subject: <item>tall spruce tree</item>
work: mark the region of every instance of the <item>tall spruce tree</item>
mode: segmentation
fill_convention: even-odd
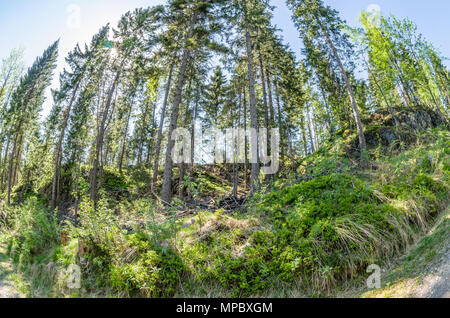
[[[12,95],[11,104],[8,114],[8,119],[10,123],[9,135],[13,136],[11,153],[9,155],[8,184],[7,202],[10,204],[11,194],[12,187],[16,184],[20,167],[23,148],[27,141],[30,130],[38,119],[39,113],[43,105],[45,89],[50,85],[54,68],[56,67],[59,40],[46,49],[41,57],[37,58],[33,65],[22,78],[19,85]]]
[[[50,116],[49,121],[56,122],[60,122],[56,142],[54,160],[54,167],[52,185],[51,210],[55,209],[57,200],[57,190],[60,179],[60,173],[63,149],[62,148],[73,106],[75,103],[87,81],[86,78],[92,70],[92,64],[98,55],[99,51],[103,49],[103,44],[107,38],[109,27],[107,26],[101,29],[99,33],[94,36],[91,42],[91,46],[86,48],[84,53],[78,45],[77,45],[73,51],[68,54],[66,61],[70,67],[70,71],[64,70],[60,77],[60,86],[59,90],[54,92],[54,99],[55,103]]]
[[[360,113],[355,96],[348,74],[348,69],[345,68],[344,57],[349,61],[351,56],[351,49],[352,47],[348,38],[341,30],[344,23],[338,16],[338,12],[323,4],[323,0],[286,0],[293,13],[293,20],[304,40],[309,42],[323,52],[329,52],[330,61],[336,63],[340,72],[340,75],[344,82],[351,105],[358,133],[361,154],[362,156],[366,148],[366,143]]]
[[[214,48],[213,36],[220,31],[218,24],[222,15],[221,8],[225,1],[221,0],[204,1],[184,0],[175,0],[170,2],[169,7],[174,19],[184,21],[186,32],[182,41],[183,45],[180,64],[178,71],[178,78],[175,88],[171,112],[170,122],[168,132],[168,140],[165,158],[165,163],[163,181],[161,193],[161,199],[166,204],[170,204],[172,197],[172,183],[173,169],[172,152],[175,142],[171,137],[173,132],[176,128],[178,123],[180,108],[183,96],[183,92],[186,81],[187,67],[191,56],[194,50],[209,48]]]

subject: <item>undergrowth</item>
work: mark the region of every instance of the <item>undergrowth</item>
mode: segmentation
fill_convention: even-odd
[[[104,180],[107,186],[95,211],[85,192],[79,208],[79,224],[59,223],[41,200],[30,196],[24,204],[11,207],[2,206],[2,231],[6,234],[9,252],[20,270],[31,278],[30,295],[65,296],[115,296],[138,297],[202,296],[208,295],[241,297],[266,294],[277,286],[288,289],[299,288],[309,295],[325,295],[342,282],[363,275],[367,266],[398,254],[417,239],[449,204],[450,146],[448,131],[435,129],[419,136],[417,143],[407,150],[371,151],[371,168],[359,171],[350,158],[344,157],[338,142],[327,145],[303,161],[297,171],[314,175],[313,179],[293,184],[296,178],[275,183],[275,186],[257,194],[248,202],[246,211],[227,215],[222,209],[215,212],[200,212],[193,216],[179,218],[177,206],[167,210],[147,199],[119,200],[107,192],[116,189],[129,189],[130,179],[108,171]],[[81,289],[71,290],[67,285],[67,269],[72,263],[81,267]],[[144,189],[144,181],[140,180],[140,187]]]

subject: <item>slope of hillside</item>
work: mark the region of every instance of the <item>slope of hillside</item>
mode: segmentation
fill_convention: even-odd
[[[17,291],[16,283],[12,279],[14,275],[14,268],[12,263],[5,251],[4,247],[0,245],[0,298],[19,298],[22,296],[20,292]]]
[[[426,298],[450,298],[450,210],[448,207],[447,210],[440,218],[435,226],[420,240],[416,246],[398,261],[392,265],[387,274],[382,276],[382,289],[363,292],[362,297],[373,298],[394,298],[403,297]]]
[[[387,143],[372,144],[367,154],[368,166],[360,167],[351,148],[353,136],[344,130],[313,154],[284,169],[276,182],[265,187],[237,210],[199,206],[187,208],[184,204],[174,205],[167,209],[148,198],[105,196],[95,210],[87,195],[79,206],[76,222],[62,222],[49,213],[42,199],[31,196],[23,205],[3,208],[2,228],[8,239],[8,252],[17,268],[28,280],[28,296],[86,296],[99,295],[137,297],[228,297],[264,296],[277,297],[332,297],[344,286],[353,286],[365,280],[367,265],[388,263],[412,247],[447,208],[450,196],[450,132],[432,123],[416,129],[413,123],[424,122],[415,109],[407,119],[412,129],[402,128],[403,136],[408,135],[408,139],[395,136]],[[81,289],[68,289],[68,268],[75,264],[81,268]],[[369,132],[381,139],[382,127],[368,125]],[[226,178],[217,178],[215,187],[227,189]],[[126,180],[133,179],[128,174],[121,187],[130,187]],[[430,264],[426,255],[424,263]],[[211,196],[212,187],[206,195]]]

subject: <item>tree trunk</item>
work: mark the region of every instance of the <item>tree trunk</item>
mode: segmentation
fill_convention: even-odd
[[[70,115],[71,110],[77,94],[81,82],[81,78],[77,83],[68,106],[64,114],[63,122],[61,128],[60,135],[58,139],[58,143],[57,145],[55,157],[53,177],[52,186],[51,208],[52,212],[56,207],[57,187],[57,183],[59,180],[60,168],[62,149],[62,143],[64,139],[65,133]]]
[[[250,110],[251,123],[250,127],[256,132],[258,128],[258,117],[256,105],[256,98],[255,83],[253,67],[253,57],[252,44],[249,31],[247,29],[245,35],[246,40],[247,58],[248,65],[249,83]],[[259,172],[260,172],[258,139],[257,136],[253,136],[251,146],[252,144],[252,161],[250,193],[253,194],[256,192],[259,186]]]
[[[247,135],[247,105],[246,94],[245,85],[243,85],[243,109],[244,115],[243,113],[244,129],[244,174],[245,186],[247,189],[248,185],[248,151],[247,146],[248,148],[247,138],[246,133]]]
[[[362,122],[361,122],[359,110],[358,111],[356,100],[354,96],[352,88],[341,60],[337,52],[335,47],[328,34],[328,33],[323,26],[318,17],[317,21],[321,28],[325,36],[330,47],[342,73],[342,76],[345,82],[348,94],[350,99],[357,128],[359,139],[359,141],[361,154],[362,157],[366,148],[366,142],[364,134]]]
[[[280,131],[280,138],[283,131],[282,118],[281,108],[280,95],[278,84],[278,80],[276,77],[274,82],[275,86],[275,92],[277,105],[278,121],[278,127]],[[284,143],[281,143],[280,148],[280,158],[282,163],[284,163],[285,158],[285,148],[283,144]]]
[[[179,108],[181,103],[183,87],[185,83],[186,77],[186,71],[188,60],[190,56],[190,49],[185,49],[182,60],[178,77],[178,81],[175,93],[174,100],[172,108],[171,116],[171,120],[168,133],[168,140],[166,152],[165,165],[161,197],[165,205],[166,204],[170,204],[172,197],[172,181],[173,171],[172,152],[175,142],[171,137],[173,133],[177,126],[178,117],[179,113]]]
[[[163,135],[163,128],[168,99],[170,93],[170,89],[172,80],[174,66],[175,62],[174,61],[170,67],[169,74],[167,80],[165,95],[162,107],[160,118],[160,124],[159,122],[157,141],[155,149],[155,154],[152,180],[151,187],[151,191],[155,190],[158,174],[159,164],[159,160]]]
[[[264,116],[265,127],[267,132],[268,132],[269,126],[269,109],[267,99],[267,93],[265,76],[264,69],[263,61],[261,53],[259,54],[259,58],[261,77],[261,81],[263,93]]]
[[[190,182],[193,182],[193,177],[195,165],[195,124],[198,117],[198,106],[199,92],[197,88],[196,98],[192,115],[191,139],[191,151],[190,156],[191,162],[189,172],[189,178]],[[191,199],[193,194],[192,194],[190,190],[189,196]]]
[[[241,150],[240,146],[241,142],[240,138],[243,136],[238,135],[237,138],[238,142],[235,143],[234,151],[233,174],[233,198],[237,198],[238,189],[239,177],[239,169],[238,164],[239,158],[241,155],[240,150]],[[241,93],[239,89],[238,94],[238,107],[237,111],[236,122],[233,123],[233,127],[237,127],[240,128],[241,109],[242,105],[242,102]]]
[[[119,81],[121,73],[121,67],[117,72],[114,80],[109,90],[106,102],[105,108],[101,121],[96,140],[96,148],[92,171],[91,170],[90,193],[90,197],[96,207],[97,199],[97,191],[98,193],[97,184],[97,178],[100,153],[102,148],[106,124],[109,114],[109,110],[111,106],[114,93]]]
[[[275,111],[274,110],[273,99],[271,83],[271,75],[269,71],[267,69],[266,74],[267,79],[268,95],[269,101],[270,119],[270,124],[273,125],[274,125],[274,120],[275,122],[274,115]]]
[[[401,87],[403,87],[403,93],[406,97],[407,101],[407,104],[411,106],[412,102],[410,94],[411,93],[414,100],[416,104],[418,104],[417,99],[414,93],[408,84],[404,77],[403,73],[399,67],[396,60],[389,55],[389,59],[396,70],[397,70],[400,83]]]
[[[9,150],[10,144],[11,139],[9,135],[8,137],[6,146],[4,160],[6,166],[8,157],[7,159]],[[5,183],[6,175],[5,177],[6,172],[6,168],[7,167],[3,168],[2,172],[1,187],[3,191],[4,189],[5,185],[6,187]]]
[[[16,142],[14,142],[9,165],[8,174],[8,185],[7,202],[9,206],[10,204],[10,199],[12,184],[12,173],[14,162],[14,158],[16,150]]]
[[[19,140],[19,135],[16,135],[13,142],[13,147],[10,160],[8,172],[8,185],[7,202],[9,206],[10,202],[11,189],[13,185],[15,178],[15,171],[13,172],[15,164],[16,154],[16,152],[18,152],[17,148]],[[21,126],[22,126],[22,122],[20,122],[17,129],[14,131],[20,132]]]
[[[311,150],[313,154],[316,151],[316,147],[315,146],[312,131],[313,133],[312,125],[310,117],[310,110],[308,106],[306,110],[307,112],[307,118],[306,118],[308,126],[308,130],[311,147]]]
[[[177,125],[180,104],[181,104],[183,89],[186,79],[186,72],[187,66],[191,53],[191,49],[186,47],[184,50],[178,75],[178,82],[176,88],[172,110],[168,134],[168,142],[166,152],[165,165],[162,189],[161,194],[161,198],[164,204],[170,204],[172,197],[172,181],[173,171],[172,152],[175,142],[171,137],[174,130],[176,129]],[[193,35],[195,25],[197,21],[197,11],[194,15],[187,39],[191,38]]]
[[[318,76],[317,71],[315,74],[317,78],[318,84],[318,86],[324,102],[324,108],[327,115],[327,120],[328,130],[331,137],[334,133],[333,118],[334,120],[333,112],[330,104],[329,103],[327,98],[325,92],[323,85],[321,83],[319,75]]]
[[[179,177],[179,182],[178,195],[179,199],[183,201],[184,199],[185,189],[184,185],[185,169],[185,164],[186,163],[182,162],[180,163],[179,164],[179,172],[180,176]]]
[[[147,146],[146,165],[146,166],[149,170],[150,166],[150,158],[153,151],[152,146],[154,146],[153,140],[154,140],[156,129],[156,107],[153,103],[152,116],[152,118],[151,123],[152,121],[152,127],[149,140],[148,139]]]
[[[398,119],[395,113],[386,97],[382,88],[379,84],[375,75],[372,73],[373,78],[374,76],[374,81],[381,94],[382,95],[388,109],[394,121],[394,125],[398,128],[400,124]]]
[[[125,132],[122,144],[122,148],[120,157],[119,162],[119,173],[122,174],[122,170],[124,157],[126,150],[127,137],[128,133],[129,125],[132,109],[130,106],[130,109],[128,113],[127,118]]]
[[[306,156],[309,154],[307,144],[306,131],[305,126],[305,122],[304,113],[302,110],[300,117],[301,132],[302,136],[304,152],[304,156]]]
[[[183,201],[185,197],[185,188],[184,181],[186,173],[186,164],[185,162],[181,162],[180,164],[179,162],[179,175],[180,173],[179,180],[179,184],[178,195],[179,199]],[[189,108],[189,106],[191,102],[191,92],[192,80],[190,80],[189,85],[189,90],[188,88],[189,93],[188,97],[186,101],[186,105],[184,113],[184,120],[183,122],[187,123],[188,121],[188,117],[187,112]],[[185,150],[183,148],[183,155],[184,157],[184,152]],[[188,155],[192,156],[192,152]],[[191,141],[192,143],[192,138]]]

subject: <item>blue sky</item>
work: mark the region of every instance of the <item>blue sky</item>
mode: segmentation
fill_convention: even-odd
[[[0,59],[5,58],[14,47],[25,47],[25,60],[26,66],[30,66],[36,57],[42,54],[43,50],[56,39],[60,38],[60,54],[57,72],[61,71],[64,66],[64,57],[78,42],[83,43],[87,41],[104,25],[109,22],[114,26],[122,14],[137,7],[145,7],[164,3],[164,0],[13,0],[0,0]],[[397,17],[402,18],[408,17],[416,23],[420,32],[439,49],[444,56],[450,57],[450,21],[448,17],[450,10],[450,1],[446,0],[324,0],[328,4],[338,10],[343,18],[352,26],[359,26],[358,19],[360,11],[372,7],[380,8],[383,14],[393,14]],[[292,23],[290,11],[286,8],[284,0],[272,0],[272,5],[276,6],[273,23],[283,30],[282,34],[284,39],[299,56],[302,45],[297,32]],[[48,97],[44,107],[44,114],[48,112],[52,101]],[[56,76],[52,87],[57,86]]]

